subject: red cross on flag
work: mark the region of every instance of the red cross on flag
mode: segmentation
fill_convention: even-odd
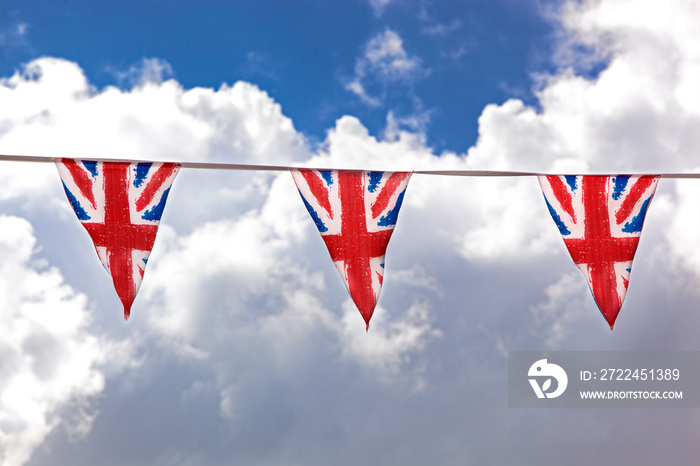
[[[368,329],[370,320],[378,300],[383,281],[386,249],[396,224],[399,212],[410,176],[409,172],[369,172],[365,171],[293,169],[291,172],[306,208],[313,219],[327,247],[333,262],[343,279],[354,302],[364,319]]]
[[[124,306],[124,317],[128,319],[132,304],[139,289],[169,192],[180,166],[172,163],[140,163],[85,161],[62,159],[56,163],[68,199],[78,218],[91,237],[101,262],[111,276],[117,293]]]
[[[598,307],[612,329],[626,295],[632,264],[639,241],[645,216],[654,194],[659,176],[552,176],[539,176],[539,181],[551,216],[557,225],[572,258],[587,280]]]

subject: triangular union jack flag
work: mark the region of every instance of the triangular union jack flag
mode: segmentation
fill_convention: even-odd
[[[129,318],[131,306],[140,287],[149,255],[152,249],[160,221],[171,186],[181,165],[170,163],[140,163],[85,161],[64,158],[56,163],[68,199],[78,218],[91,237],[101,262],[112,277],[116,292],[123,304],[125,320]]]
[[[585,276],[598,307],[612,329],[627,292],[633,259],[637,248],[645,216],[654,194],[659,176],[619,176],[539,176],[539,180],[549,211],[559,230],[574,262]]]
[[[306,207],[314,221],[327,247],[333,262],[343,279],[354,302],[364,319],[368,330],[370,320],[377,303],[383,282],[386,249],[395,226],[410,176],[410,172],[383,172],[291,169],[292,175]]]

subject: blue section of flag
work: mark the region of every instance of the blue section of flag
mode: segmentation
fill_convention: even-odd
[[[569,186],[572,192],[577,190],[577,185],[578,177],[574,175],[566,175],[565,178],[566,182]]]
[[[628,233],[641,233],[642,228],[647,210],[651,201],[651,197],[646,199],[640,208],[640,212],[629,222],[625,223],[622,229],[623,232]]]
[[[91,175],[93,179],[96,179],[98,176],[97,162],[95,161],[82,161],[83,166],[86,168]]]
[[[368,172],[369,178],[368,190],[370,193],[374,193],[379,185],[380,182],[383,176],[383,172]]]
[[[383,216],[379,220],[377,224],[380,226],[388,227],[389,226],[395,226],[397,222],[399,211],[401,207],[404,197],[405,191],[402,191],[397,198],[396,205]]]
[[[571,233],[564,223],[559,215],[553,207],[545,196],[545,201],[550,214],[552,217],[560,232],[563,236],[570,235]]]
[[[332,175],[332,171],[328,170],[319,170],[319,172],[327,185],[330,187],[333,183]]]
[[[318,214],[309,203],[301,192],[299,191],[303,202],[308,211],[317,227],[320,233],[324,233],[328,231],[328,227],[322,221]]]
[[[164,191],[160,201],[156,204],[149,210],[145,210],[141,219],[158,222],[161,218],[163,213],[169,192],[171,188],[169,188]]]
[[[138,163],[135,168],[135,174],[133,183],[135,188],[140,188],[146,178],[151,167],[153,163]]]
[[[630,176],[620,175],[613,178],[613,189],[612,198],[616,201],[620,199],[623,194],[629,180]]]
[[[67,187],[62,180],[62,183],[68,199],[79,220],[84,221],[90,220],[92,218],[88,214],[82,207],[79,202],[76,198]]]

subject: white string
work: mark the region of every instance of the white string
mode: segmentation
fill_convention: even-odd
[[[239,164],[204,162],[176,162],[127,159],[112,159],[76,157],[50,157],[15,155],[0,155],[0,161],[47,163],[54,163],[63,159],[82,160],[100,162],[145,163],[174,163],[179,165],[183,168],[218,170],[265,171],[288,171],[292,169],[351,171],[371,171],[363,169],[338,169],[323,167],[315,167],[280,165]],[[571,174],[499,170],[413,170],[413,174],[449,176],[484,177],[515,177],[549,175],[584,175],[611,176],[622,175],[623,173],[595,174]],[[624,173],[626,175],[650,175],[665,178],[700,178],[700,173]],[[370,170],[374,171],[397,171],[395,170]]]

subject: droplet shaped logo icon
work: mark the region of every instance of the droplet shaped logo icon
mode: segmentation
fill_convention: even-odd
[[[548,363],[546,359],[542,359],[535,362],[530,368],[528,372],[529,382],[538,398],[555,398],[564,393],[568,384],[568,377],[563,368],[558,365],[552,363]],[[553,391],[549,391],[552,387],[552,380],[556,380],[556,386]]]

